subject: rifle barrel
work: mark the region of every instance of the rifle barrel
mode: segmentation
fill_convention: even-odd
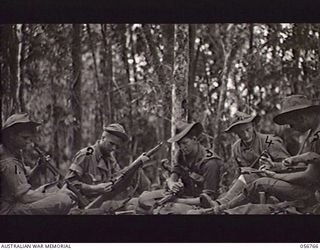
[[[85,209],[89,209],[99,207],[104,201],[108,199],[112,199],[115,195],[121,192],[121,188],[126,181],[141,167],[143,166],[143,162],[138,159],[142,156],[139,156],[139,157],[125,168],[122,171],[121,175],[116,178],[113,182],[112,186],[110,190],[102,194],[93,200],[90,204],[85,207]],[[163,143],[164,142],[160,142],[160,143],[146,153],[144,153],[145,156],[150,157],[156,152],[159,150]]]

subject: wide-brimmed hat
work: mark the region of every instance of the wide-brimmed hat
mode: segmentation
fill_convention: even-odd
[[[30,120],[29,115],[26,113],[20,113],[18,114],[14,114],[12,115],[6,120],[1,129],[1,134],[5,133],[10,130],[9,129],[14,127],[18,125],[22,125],[26,127],[27,128],[35,129],[37,126],[41,125],[40,123]]]
[[[307,108],[308,109],[312,108],[316,108],[320,109],[320,105],[316,104],[313,103],[312,100],[308,99],[306,96],[302,95],[293,95],[286,97],[282,100],[280,113],[273,118],[274,122],[280,125],[282,125],[286,124],[286,119],[290,116],[297,112],[305,112]]]
[[[178,122],[176,126],[176,128],[175,135],[168,140],[167,142],[172,143],[180,141],[183,138],[188,134],[192,132],[194,136],[198,136],[202,133],[203,129],[202,123],[196,122],[190,124],[185,122]]]
[[[259,122],[260,118],[260,116],[258,115],[251,115],[238,111],[237,111],[234,118],[232,120],[228,128],[224,130],[224,132],[228,133],[232,132],[232,130],[235,126],[243,124],[258,122]]]
[[[125,130],[123,126],[117,123],[113,123],[115,124],[109,124],[108,126],[104,126],[103,129],[103,130],[120,138],[124,141],[128,141],[129,139],[128,135],[127,135]]]

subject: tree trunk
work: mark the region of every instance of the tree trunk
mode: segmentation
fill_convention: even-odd
[[[196,91],[194,87],[195,74],[196,70],[196,65],[195,50],[194,45],[195,47],[196,29],[196,24],[190,24],[188,25],[189,33],[189,61],[190,59],[188,74],[188,93],[189,103],[193,104],[194,102],[195,104],[196,97],[195,99],[196,93]],[[190,104],[188,107],[188,122],[192,122],[192,116],[194,108]]]
[[[224,36],[226,37],[224,41],[222,40],[222,36],[219,31],[220,43],[222,47],[223,51],[223,57],[224,59],[222,71],[221,82],[219,93],[219,99],[215,119],[214,123],[215,125],[214,147],[214,149],[219,155],[220,151],[220,147],[221,127],[221,120],[225,102],[226,96],[227,86],[230,70],[231,72],[231,65],[239,47],[239,43],[233,46],[232,42],[234,38],[231,30],[235,26],[232,24],[228,24],[227,28],[225,31]]]
[[[172,93],[171,85],[173,78],[174,56],[174,31],[175,29],[173,24],[164,24],[162,26],[164,42],[164,50],[163,59],[164,73],[166,77],[166,81],[164,86],[165,86],[163,94],[163,103],[166,104],[163,108],[163,116],[164,116],[163,120],[162,125],[164,129],[164,138],[169,138],[171,135],[171,121],[169,118],[168,120],[164,117],[168,117],[172,118],[171,114],[172,110]]]
[[[52,101],[51,108],[52,128],[52,139],[53,145],[52,149],[53,155],[53,159],[57,168],[59,168],[60,162],[60,156],[59,143],[58,138],[59,138],[58,134],[59,130],[59,126],[58,121],[59,123],[59,117],[57,103],[57,97],[56,95],[58,91],[57,92],[57,87],[54,78],[53,74],[51,72],[51,91],[52,91],[51,95]]]
[[[5,66],[4,53],[4,43],[3,38],[4,34],[3,29],[3,25],[0,25],[0,128],[2,128],[2,122],[4,118],[3,106],[4,94],[4,83],[3,85],[4,79]],[[1,135],[0,137],[0,144],[1,142]]]
[[[131,84],[130,77],[130,67],[128,62],[128,58],[127,53],[128,55],[126,32],[127,34],[127,28],[125,24],[120,24],[122,25],[119,25],[121,40],[122,56],[122,60],[124,64],[124,68],[126,73],[127,79],[127,84],[129,85],[127,89],[128,105],[128,126],[127,130],[129,135],[131,139],[130,141],[129,148],[130,162],[132,162],[134,156],[132,155],[134,142],[133,140],[134,138],[133,131],[133,127],[132,106],[132,96],[130,82]]]
[[[103,123],[102,104],[103,101],[101,97],[102,93],[101,82],[99,78],[98,65],[95,50],[93,43],[91,31],[90,24],[86,24],[88,35],[89,40],[89,44],[93,60],[94,69],[95,83],[96,81],[95,88],[95,95],[97,98],[97,102],[95,102],[95,123],[94,127],[95,129],[95,133],[94,134],[95,138],[99,138],[101,134],[102,126]]]
[[[5,89],[6,93],[4,95],[4,103],[6,107],[5,110],[5,118],[14,113],[19,112],[19,104],[17,98],[17,89],[19,78],[18,73],[19,75],[19,60],[18,56],[19,50],[19,44],[17,40],[16,25],[2,25],[2,33],[3,37],[1,37],[2,41],[2,51],[4,58],[5,72],[1,72],[6,76],[6,84]]]
[[[188,102],[187,104],[188,96],[188,85],[187,87],[188,80],[189,58],[189,34],[188,25],[180,25],[175,25],[174,40],[175,47],[174,52],[174,69],[173,73],[172,96],[172,106],[171,129],[171,136],[175,135],[176,125],[178,121],[188,121]],[[171,158],[173,161],[176,151],[175,144],[172,144]]]
[[[250,61],[248,63],[248,78],[247,87],[248,91],[247,102],[248,107],[251,107],[251,103],[252,87],[254,84],[253,85],[255,71],[254,67],[253,58],[254,60],[253,49],[253,38],[254,34],[253,32],[254,28],[254,24],[249,24],[249,57]]]
[[[112,81],[113,75],[112,49],[112,37],[110,24],[102,24],[101,26],[101,30],[103,38],[104,50],[104,71],[103,69],[105,79],[104,90],[105,95],[104,102],[104,112],[103,112],[106,117],[108,122],[106,122],[106,119],[103,120],[105,126],[108,123],[112,123],[114,119],[113,116],[113,111],[114,107],[112,103],[113,103],[112,93],[113,85]]]
[[[73,155],[80,149],[82,140],[81,125],[81,115],[82,111],[81,104],[81,70],[82,66],[81,57],[81,24],[73,24],[72,29],[72,46],[71,50],[72,56],[72,82],[70,88],[70,93],[71,111],[73,115],[73,122],[71,136],[71,151]]]
[[[23,92],[24,91],[23,84],[23,73],[24,53],[24,37],[23,39],[24,33],[25,25],[17,24],[16,29],[16,36],[18,49],[17,54],[17,87],[16,94],[17,106],[18,112],[24,112],[25,108],[24,109]]]

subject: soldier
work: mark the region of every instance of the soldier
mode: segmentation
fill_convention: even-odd
[[[110,190],[112,184],[111,180],[121,169],[114,155],[115,152],[121,147],[123,147],[124,143],[129,139],[122,125],[115,123],[104,127],[101,139],[97,141],[94,145],[84,148],[77,152],[72,161],[72,163],[65,178],[71,180],[90,201],[92,201],[100,195]],[[125,197],[116,197],[112,200],[104,203],[100,212],[103,213],[116,209],[123,204],[120,200]],[[118,202],[114,200],[119,200]]]
[[[36,127],[41,124],[30,120],[27,114],[23,114],[15,114],[9,117],[4,124],[3,128],[1,129],[2,143],[0,146],[0,160],[1,182],[1,205],[0,214],[5,215],[40,215],[63,214],[67,214],[72,206],[72,193],[68,189],[64,188],[54,193],[46,193],[44,187],[41,187],[33,191],[30,184],[27,179],[26,173],[26,169],[22,161],[20,152],[28,145],[36,134]]]
[[[218,199],[213,201],[205,195],[202,195],[202,203],[206,207],[217,207],[221,205],[226,205],[239,195],[247,186],[255,180],[266,175],[254,173],[255,170],[262,169],[270,169],[277,170],[282,169],[281,161],[290,156],[283,144],[282,139],[271,134],[263,134],[256,131],[255,124],[259,121],[260,117],[256,115],[254,116],[241,112],[237,112],[235,118],[231,123],[231,125],[224,131],[227,133],[235,133],[239,138],[232,146],[232,156],[242,173],[232,185],[228,192]]]
[[[302,133],[308,133],[297,156],[288,157],[281,162],[285,167],[294,167],[298,165],[304,165],[306,170],[292,173],[278,173],[268,170],[263,170],[268,177],[260,178],[254,181],[238,196],[226,206],[220,206],[219,211],[225,210],[232,214],[235,213],[246,213],[255,214],[260,213],[262,208],[257,208],[252,205],[240,206],[249,202],[258,202],[259,198],[259,193],[263,192],[269,195],[274,195],[282,201],[298,202],[300,208],[307,207],[309,208],[319,200],[318,193],[320,171],[319,173],[320,145],[319,139],[320,127],[320,120],[319,116],[320,106],[312,103],[306,96],[300,95],[293,95],[283,99],[281,112],[273,118],[274,122],[280,125],[288,124],[293,129]],[[248,207],[251,207],[251,211],[248,213]]]
[[[319,118],[320,105],[313,104],[312,101],[303,95],[293,95],[283,99],[281,112],[273,118],[274,122],[280,125],[290,125],[291,128],[302,133],[308,133],[302,145],[301,154],[296,155],[283,160],[283,165],[291,167],[298,165],[303,165],[307,168],[305,170],[293,173],[278,173],[266,170],[268,177],[262,178],[253,182],[248,190],[247,196],[250,200],[254,200],[256,196],[256,193],[263,191],[270,195],[274,195],[283,200],[300,200],[305,202],[306,206],[308,206],[316,202],[315,192],[320,188],[319,183],[320,170],[319,166],[320,162],[320,116]]]
[[[220,178],[220,169],[222,165],[222,161],[216,154],[209,150],[204,148],[198,141],[198,137],[202,133],[203,129],[202,125],[198,122],[190,124],[182,122],[177,124],[176,135],[169,139],[168,142],[177,144],[179,148],[175,159],[175,163],[170,176],[167,180],[167,184],[170,194],[178,194],[178,198],[173,203],[169,203],[157,212],[162,213],[183,214],[193,207],[190,205],[200,205],[199,195],[203,193],[214,199],[218,197],[218,193]],[[154,193],[155,202],[165,196],[166,194],[165,190],[158,190],[153,192],[146,192],[141,195],[139,201],[139,207],[150,213],[154,213],[154,211],[147,211],[155,204],[149,201]],[[188,197],[192,197],[192,199],[188,199]],[[182,205],[177,205],[179,203]]]

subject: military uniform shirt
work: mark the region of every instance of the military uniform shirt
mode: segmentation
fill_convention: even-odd
[[[302,152],[303,153],[312,152],[316,153],[320,155],[320,123],[317,128],[312,133],[310,130],[305,140],[304,146]],[[310,185],[316,185],[312,187],[315,187],[320,188],[320,170],[319,166],[316,166],[317,169],[319,169],[318,174],[318,176],[314,176],[315,182],[316,183],[310,183]]]
[[[184,184],[184,194],[188,196],[198,196],[201,192],[205,191],[209,191],[214,197],[218,197],[218,193],[220,178],[220,171],[222,164],[222,159],[213,152],[207,149],[200,145],[199,148],[198,154],[197,154],[193,163],[187,160],[184,156],[180,149],[176,156],[176,163],[173,168],[172,172],[178,174]]]
[[[66,177],[67,179],[73,177],[75,173],[76,173],[80,181],[89,185],[107,182],[114,176],[114,174],[120,170],[120,168],[116,161],[111,155],[106,159],[104,159],[100,150],[97,143],[95,145],[80,150],[74,157],[71,165],[69,169],[70,170]],[[94,151],[90,152],[89,148],[92,148]]]
[[[2,153],[0,162],[1,182],[1,197],[0,214],[8,214],[9,212],[15,205],[18,201],[20,196],[21,196],[27,192],[31,189],[31,185],[28,183],[25,171],[25,167],[21,161],[15,157],[6,155],[6,153]]]
[[[241,139],[235,142],[232,147],[232,155],[235,160],[240,167],[248,167],[252,165],[254,161],[258,158],[263,151],[268,148],[268,153],[271,157],[274,162],[279,162],[288,157],[290,157],[290,155],[284,146],[281,138],[274,135],[268,134],[263,134],[256,132],[255,137],[253,141],[249,147],[245,146]],[[253,167],[257,169],[259,168],[259,161]]]

